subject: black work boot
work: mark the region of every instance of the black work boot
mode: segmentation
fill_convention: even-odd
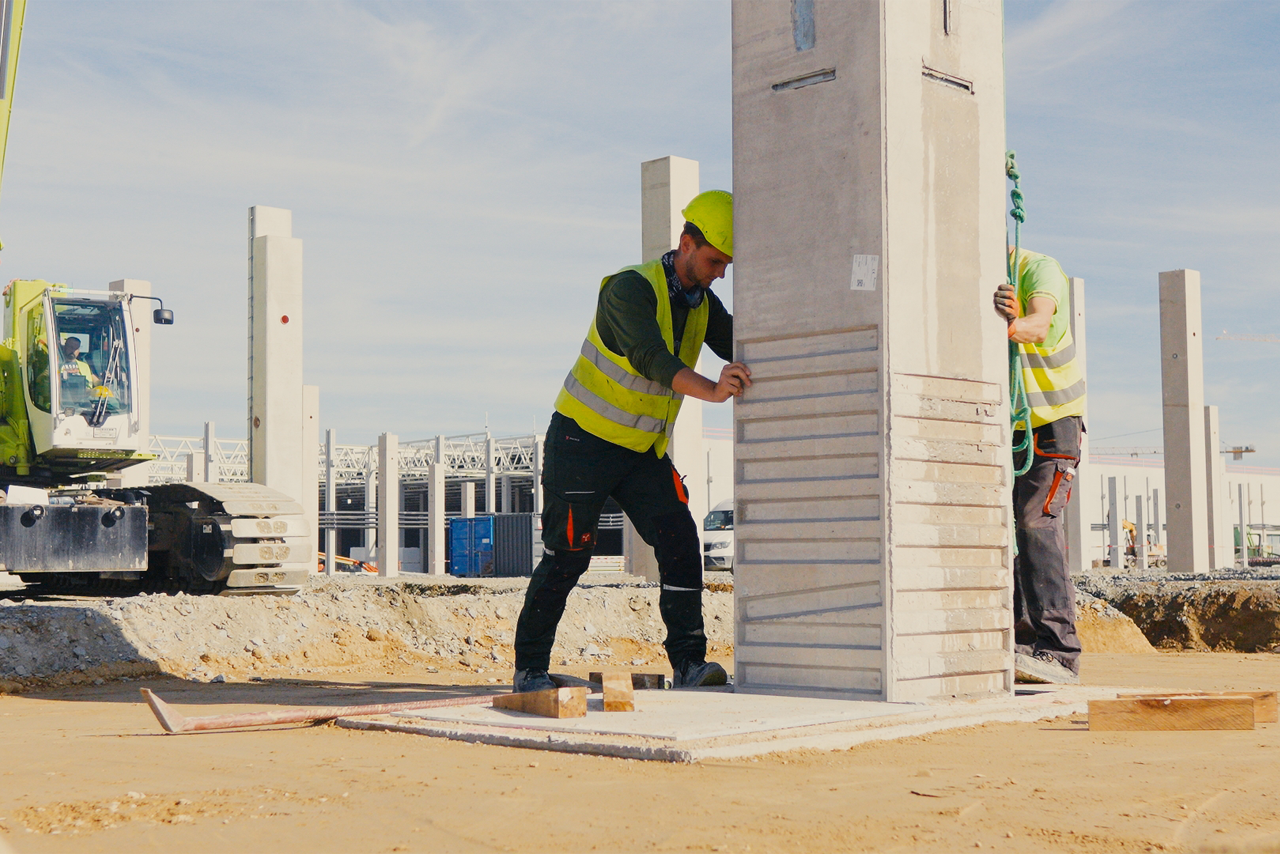
[[[728,677],[726,672],[722,666],[714,662],[688,660],[673,669],[673,688],[722,686],[727,684]]]
[[[513,693],[524,693],[555,689],[556,685],[549,676],[546,670],[529,669],[516,671],[513,680]]]

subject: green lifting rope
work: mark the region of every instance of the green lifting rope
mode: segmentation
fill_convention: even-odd
[[[1023,439],[1012,448],[1015,462],[1015,478],[1024,475],[1030,468],[1033,461],[1031,423],[1031,410],[1025,386],[1021,364],[1019,344],[1009,340],[1010,377],[1011,427],[1015,429],[1020,422],[1024,429]],[[1008,282],[1017,292],[1020,257],[1020,230],[1025,217],[1022,193],[1019,186],[1020,174],[1017,168],[1014,151],[1010,150],[1006,152],[1006,176],[1014,182],[1010,194],[1012,206],[1010,213],[1014,221],[1014,251],[1008,258]],[[1025,452],[1025,461],[1020,468],[1016,462],[1018,454]]]

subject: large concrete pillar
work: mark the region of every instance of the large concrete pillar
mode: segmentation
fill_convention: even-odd
[[[249,412],[248,423],[250,479],[301,501],[304,491],[300,449],[302,443],[303,417],[302,241],[291,236],[291,211],[258,205],[249,208]]]
[[[1066,509],[1066,531],[1070,571],[1074,575],[1086,573],[1091,567],[1088,545],[1090,530],[1087,508],[1081,487],[1090,468],[1088,458],[1088,434],[1081,435],[1080,456],[1073,485],[1071,498]],[[1071,300],[1070,311],[1072,337],[1075,344],[1077,362],[1083,375],[1087,378],[1085,300],[1084,279],[1073,277],[1069,279]],[[1083,423],[1088,424],[1087,399],[1086,395],[1086,410],[1083,414]]]
[[[209,421],[204,423],[204,428],[202,444],[202,457],[200,464],[202,473],[201,481],[211,483],[217,483],[221,481],[221,466],[222,456],[217,443],[215,422]]]
[[[332,429],[327,429],[325,435],[325,510],[331,520],[330,525],[324,532],[325,573],[328,577],[335,573],[335,554],[337,546],[337,531],[332,522],[336,509],[336,432]]]
[[[1217,406],[1205,405],[1204,412],[1207,512],[1209,567],[1216,570],[1234,568],[1234,544],[1224,457],[1220,450],[1219,412]]]
[[[1200,274],[1192,269],[1159,273],[1159,287],[1166,511],[1169,572],[1177,573],[1201,573],[1209,570],[1208,497],[1206,485],[1205,428],[1200,283]]]
[[[471,481],[465,481],[460,484],[461,490],[460,501],[461,499],[461,516],[464,518],[475,518],[475,482]]]
[[[313,571],[317,564],[319,533],[319,495],[320,463],[319,386],[303,386],[302,440],[299,449],[302,492],[299,498],[310,534],[309,539],[309,553],[306,563]]]
[[[677,246],[685,221],[680,212],[699,191],[699,161],[673,156],[668,156],[641,163],[641,262],[656,259]],[[686,484],[695,484],[705,477],[702,443],[703,424],[702,401],[687,397],[682,405],[668,452],[676,468],[686,479]],[[658,569],[652,548],[645,544],[628,520],[624,524],[624,552],[627,571],[651,581],[658,581]],[[706,510],[701,499],[691,493],[690,509],[699,528]]]
[[[1002,9],[999,0],[951,4],[948,19],[942,2],[818,0],[811,4],[738,0],[733,7],[736,355],[751,367],[755,384],[735,406],[736,690],[896,701],[1006,693],[1012,689],[1011,462],[1006,385],[1009,367],[1005,326],[991,309],[991,292],[1005,277]]]
[[[399,439],[395,434],[385,433],[379,436],[377,449],[378,467],[377,492],[378,519],[377,538],[377,561],[379,577],[394,577],[399,575],[400,559],[400,532],[399,519],[400,497],[400,482],[398,464]]]
[[[434,575],[444,575],[446,568],[446,544],[447,528],[445,506],[445,485],[448,468],[441,458],[430,464],[429,471],[430,481],[428,495],[429,510],[428,521],[429,526],[428,535],[427,572]]]
[[[138,441],[137,449],[144,453],[149,452],[150,442],[151,381],[152,313],[157,304],[150,300],[139,299],[130,306],[134,324],[134,343],[133,358],[136,410],[134,414],[135,434]],[[122,470],[119,475],[119,486],[127,488],[144,487],[148,485],[152,466],[150,461]],[[121,279],[109,283],[109,292],[138,296],[150,296],[152,289],[150,281]]]

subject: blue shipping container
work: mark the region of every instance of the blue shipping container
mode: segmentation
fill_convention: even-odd
[[[493,575],[493,516],[481,516],[469,519],[457,518],[450,520],[450,574],[460,577],[477,577]]]

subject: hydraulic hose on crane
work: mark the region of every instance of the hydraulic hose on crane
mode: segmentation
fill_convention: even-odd
[[[1023,439],[1013,445],[1014,477],[1020,477],[1030,469],[1033,460],[1031,422],[1031,410],[1021,369],[1020,346],[1011,339],[1008,344],[1010,364],[1010,407],[1011,427],[1016,432],[1020,423],[1024,431]],[[1016,163],[1016,153],[1009,149],[1006,153],[1006,175],[1013,183],[1010,193],[1012,207],[1010,213],[1014,221],[1013,251],[1007,258],[1008,283],[1017,291],[1020,256],[1020,228],[1025,219],[1023,195],[1020,189],[1020,175]],[[1025,459],[1020,467],[1017,462],[1019,453],[1025,453]]]

